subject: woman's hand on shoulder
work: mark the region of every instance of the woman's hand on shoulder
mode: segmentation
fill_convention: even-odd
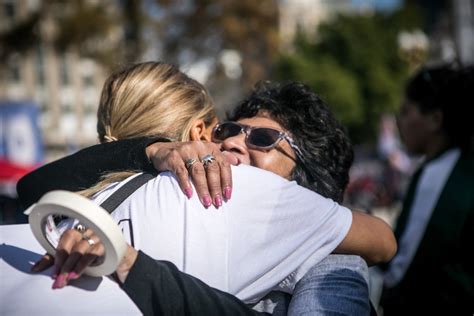
[[[157,171],[170,171],[174,173],[184,194],[190,199],[193,193],[191,181],[194,185],[201,203],[207,208],[214,204],[217,208],[221,206],[223,202],[229,200],[232,194],[232,185],[231,164],[237,164],[237,161],[232,160],[230,155],[224,155],[221,151],[219,145],[210,142],[196,141],[191,141],[187,142],[160,142],[149,145],[146,150],[148,156]]]

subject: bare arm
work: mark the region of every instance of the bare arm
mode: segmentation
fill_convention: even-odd
[[[385,221],[376,217],[357,211],[353,211],[352,214],[353,217],[352,224],[347,235],[339,245],[334,252],[344,254],[354,254],[359,255],[366,260],[369,265],[385,262],[389,261],[395,254],[397,250],[397,245],[395,237],[391,228]]]

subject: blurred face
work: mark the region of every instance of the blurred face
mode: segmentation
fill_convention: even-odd
[[[426,154],[430,143],[435,136],[435,132],[437,127],[433,113],[422,113],[416,105],[416,103],[408,99],[405,99],[402,104],[397,121],[401,138],[406,147],[407,151],[413,154]]]
[[[232,137],[229,137],[222,141],[222,149],[226,154],[231,155],[239,163],[253,166],[273,172],[285,178],[289,179],[292,171],[295,166],[295,153],[286,139],[281,139],[274,148],[269,149],[255,148],[246,144],[246,133],[242,132]],[[255,117],[242,119],[237,122],[244,126],[253,127],[265,127],[274,129],[281,132],[285,132],[279,124],[271,119],[264,116],[257,116]]]

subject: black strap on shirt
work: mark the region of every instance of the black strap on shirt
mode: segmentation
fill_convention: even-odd
[[[125,200],[134,192],[144,184],[156,176],[156,174],[148,173],[142,173],[126,183],[108,197],[101,205],[108,213],[111,213]]]

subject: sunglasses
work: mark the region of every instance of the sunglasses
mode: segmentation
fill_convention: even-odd
[[[285,133],[272,128],[262,127],[253,127],[235,122],[226,122],[221,124],[217,124],[213,130],[212,135],[213,142],[222,142],[228,138],[236,136],[242,133],[246,133],[245,141],[246,145],[250,148],[266,150],[270,150],[277,146],[282,139],[285,139],[294,150],[297,156],[302,160],[303,155],[299,147],[295,143],[292,138]]]

